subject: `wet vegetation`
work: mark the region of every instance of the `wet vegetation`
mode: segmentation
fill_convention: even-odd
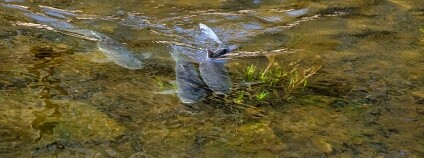
[[[256,66],[252,64],[246,67],[240,74],[238,79],[242,88],[237,90],[239,91],[236,100],[237,103],[253,101],[265,102],[272,98],[278,98],[283,100],[288,101],[303,91],[307,86],[308,81],[322,66],[322,64],[315,64],[308,67],[306,66],[301,67],[300,61],[292,62],[288,64],[277,63],[271,63],[265,68],[260,69]]]

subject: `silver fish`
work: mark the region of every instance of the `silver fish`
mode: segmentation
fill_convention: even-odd
[[[200,23],[199,26],[201,30],[201,33],[204,34],[208,37],[215,41],[215,42],[219,43],[223,43],[213,31],[209,27],[204,24]]]
[[[28,12],[26,13],[22,13],[26,16],[42,24],[43,24],[47,25],[56,29],[62,30],[69,29],[74,29],[76,28],[72,25],[64,21],[57,19],[49,17],[43,14],[38,13],[34,13]]]
[[[214,32],[214,31],[207,26],[208,25],[203,24],[199,24],[199,27],[201,31],[201,35],[204,35],[204,37],[210,38],[218,44],[218,48],[214,51],[208,50],[207,51],[208,58],[211,58],[212,59],[220,57],[230,52],[228,45],[227,45],[221,41],[218,37]]]
[[[78,15],[76,14],[71,11],[55,8],[47,6],[41,6],[41,5],[38,7],[42,8],[43,11],[48,15],[53,16],[59,18],[65,19],[71,17],[75,17]]]
[[[200,61],[199,70],[200,68],[200,74],[203,80],[206,84],[213,92],[221,94],[229,94],[231,86],[231,80],[228,71],[225,67],[226,59],[218,59],[223,55],[229,53],[229,49],[216,35],[209,27],[203,24],[199,24],[200,29],[202,34],[218,43],[219,45],[218,49],[215,51],[206,50],[208,56],[204,60]]]
[[[225,66],[226,60],[219,57],[229,52],[229,50],[210,28],[203,24],[200,24],[201,36],[212,39],[214,41],[219,44],[218,51],[213,52],[203,48],[197,49],[180,46],[172,46],[171,56],[176,61],[176,70],[178,93],[180,100],[184,103],[194,103],[199,101],[206,96],[208,91],[212,91],[219,94],[228,94],[231,89],[231,80],[228,72]],[[201,78],[199,76],[193,63],[199,63],[200,74]]]
[[[202,87],[205,87],[203,82],[200,78],[195,68],[194,64],[190,62],[183,56],[182,55],[179,49],[172,46],[171,55],[172,57],[176,63],[175,67],[176,75],[176,84],[178,88],[177,92],[178,94],[179,99],[184,103],[195,103],[199,101],[204,97],[207,95],[207,91]]]
[[[116,64],[125,68],[130,69],[140,69],[144,67],[144,65],[140,59],[139,59],[133,54],[122,44],[106,36],[100,34],[96,32],[92,31],[92,34],[97,36],[99,40],[97,43],[98,49],[102,52],[110,59]]]
[[[232,83],[231,85],[231,80],[229,76],[229,74],[226,68],[225,67],[224,63],[215,62],[211,60],[209,60],[204,62],[200,63],[199,67],[200,71],[200,74],[203,80],[209,88],[210,89],[214,92],[220,94],[229,94]]]
[[[83,38],[92,40],[97,42],[97,46],[100,51],[116,64],[125,68],[130,69],[140,69],[144,67],[143,62],[139,59],[132,53],[122,44],[103,34],[94,31],[82,29],[77,28],[70,24],[62,20],[56,19],[43,14],[37,13],[28,12],[23,13],[23,14],[39,23],[50,26],[58,32],[77,37],[81,37]],[[62,12],[60,13],[62,14],[71,16],[73,14],[66,14]],[[56,13],[59,13],[56,8]]]

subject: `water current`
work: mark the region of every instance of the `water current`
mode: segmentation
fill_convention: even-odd
[[[61,0],[48,1],[40,0],[0,0],[0,157],[424,157],[424,0],[262,0],[199,0],[195,1],[179,0],[124,1],[78,0],[69,1]],[[271,76],[282,76],[286,71],[293,76],[281,81]],[[307,75],[307,80],[299,81]]]

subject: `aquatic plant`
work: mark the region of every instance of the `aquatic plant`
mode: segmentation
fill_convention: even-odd
[[[270,96],[270,91],[273,91],[273,95],[279,96],[285,100],[289,100],[293,97],[294,93],[299,92],[298,90],[306,87],[308,83],[308,79],[312,77],[322,66],[318,64],[306,67],[300,66],[299,61],[295,61],[297,62],[292,62],[283,67],[281,66],[269,66],[263,69],[258,69],[256,65],[250,65],[243,69],[243,73],[240,79],[246,82],[251,84],[237,96],[236,103],[240,103],[244,102],[249,99],[256,101],[265,101],[272,98]],[[244,97],[249,96],[251,97]]]
[[[234,101],[236,102],[234,103],[241,104],[244,102],[245,96],[245,92],[243,91],[239,91],[237,97]]]
[[[423,33],[424,33],[424,27],[419,29],[421,30],[420,31]]]
[[[176,90],[178,88],[175,81],[170,81],[166,79],[162,78],[159,78],[155,79],[155,81],[157,88],[159,91],[159,93],[165,93],[169,91],[170,93],[172,90]]]
[[[252,64],[253,65],[248,66],[244,71],[244,80],[247,82],[253,82],[255,80],[256,74],[256,66]]]
[[[321,65],[314,65],[310,67],[301,69],[298,62],[292,62],[285,68],[278,66],[274,68],[272,67],[260,70],[257,70],[255,65],[249,65],[244,71],[243,80],[246,82],[258,82],[263,83],[267,86],[274,87],[282,87],[286,91],[290,91],[296,89],[300,87],[305,87],[307,84],[307,79],[316,73],[321,67]]]
[[[321,67],[321,65],[314,65],[314,66],[301,70],[297,70],[297,69],[291,73],[289,77],[289,81],[285,88],[286,91],[289,91],[294,90],[300,87],[306,87],[307,85],[307,80],[318,71]]]
[[[256,100],[259,101],[265,100],[269,95],[269,92],[268,92],[264,90],[259,93],[255,95]]]

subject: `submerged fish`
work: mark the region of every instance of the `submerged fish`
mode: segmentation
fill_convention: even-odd
[[[122,43],[118,42],[107,36],[103,34],[94,31],[82,29],[75,27],[67,22],[59,19],[53,18],[43,14],[30,12],[30,10],[24,10],[24,15],[36,21],[41,24],[49,26],[51,30],[72,36],[91,40],[97,42],[97,46],[100,51],[104,54],[112,61],[116,64],[122,67],[129,69],[140,69],[144,67],[143,62],[125,47]],[[59,9],[47,7],[42,7],[44,11],[48,14],[54,16],[61,17],[72,16],[76,16],[75,14],[68,12]],[[56,13],[53,15],[50,13]],[[146,56],[141,58],[147,58]]]
[[[178,48],[174,47],[172,47],[171,54],[172,57],[176,63],[175,67],[176,75],[176,84],[178,88],[177,93],[180,100],[184,103],[194,103],[199,101],[204,97],[207,95],[207,90],[203,87],[205,87],[203,82],[200,78],[195,68],[194,64],[188,61],[182,54]]]
[[[212,59],[220,57],[230,52],[229,47],[219,39],[217,35],[213,32],[213,30],[209,28],[209,27],[204,24],[199,24],[199,27],[201,31],[201,34],[205,37],[209,38],[216,42],[219,46],[218,47],[215,51],[207,50],[208,55],[209,56],[207,57]]]
[[[26,16],[38,22],[39,23],[47,25],[56,29],[62,30],[69,29],[75,29],[75,27],[67,22],[57,19],[49,17],[45,15],[38,13],[26,12],[28,13],[22,13]]]
[[[178,90],[178,96],[183,103],[194,103],[199,101],[206,96],[208,91],[211,91],[220,94],[228,94],[231,89],[231,80],[228,72],[225,66],[226,61],[219,58],[223,55],[228,53],[229,51],[228,47],[222,42],[210,28],[203,24],[200,24],[201,34],[219,44],[217,51],[210,51],[206,49],[195,49],[179,46],[172,46],[171,55],[176,63],[176,78]],[[199,63],[200,78],[193,63]]]
[[[177,92],[180,99],[183,103],[194,103],[200,101],[205,95],[206,97],[207,91],[203,88],[203,84],[198,75],[193,64],[189,62],[179,61],[180,62],[176,62],[176,74],[178,90]]]
[[[200,23],[199,26],[202,34],[203,34],[210,38],[219,44],[223,43],[218,37],[209,27],[204,24]]]
[[[221,41],[211,29],[207,26],[203,24],[199,24],[200,29],[202,34],[218,43],[220,45],[216,51],[207,51],[207,57],[205,60],[201,61],[199,67],[201,76],[203,80],[210,89],[215,92],[221,94],[227,94],[230,92],[231,84],[231,80],[228,71],[225,67],[224,63],[225,65],[226,60],[224,60],[218,58],[228,53],[229,53],[229,49],[227,45]]]
[[[230,92],[231,84],[231,80],[229,76],[229,74],[226,68],[225,67],[224,63],[220,63],[211,61],[208,61],[200,63],[199,67],[200,71],[200,74],[203,80],[206,84],[212,91],[217,93],[220,94],[227,94]]]
[[[0,1],[0,6],[7,8],[14,9],[18,9],[22,11],[28,11],[29,7],[24,6],[20,5],[10,4],[1,3]]]
[[[47,6],[40,6],[42,5],[38,6],[48,15],[53,16],[59,18],[65,19],[69,17],[69,16],[71,17],[75,17],[78,15],[76,14],[71,11],[55,8]]]
[[[139,59],[133,54],[122,44],[106,36],[102,35],[99,33],[92,31],[92,34],[98,37],[99,41],[97,43],[98,49],[102,52],[111,60],[116,64],[125,68],[130,69],[140,69],[144,67],[144,65],[140,59]]]

